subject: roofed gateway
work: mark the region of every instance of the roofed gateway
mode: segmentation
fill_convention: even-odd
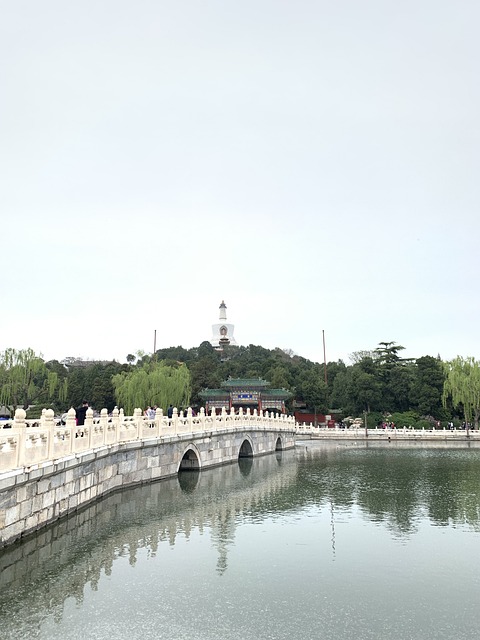
[[[232,408],[237,409],[241,407],[245,410],[248,408],[253,411],[254,409],[261,410],[277,410],[285,413],[285,401],[293,396],[290,392],[284,389],[271,389],[268,381],[259,378],[245,379],[236,379],[230,378],[221,384],[222,389],[205,389],[198,394],[205,403],[207,413],[213,408],[221,410],[223,408],[229,410]]]

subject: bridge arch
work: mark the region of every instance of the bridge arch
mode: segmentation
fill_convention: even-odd
[[[200,470],[201,466],[201,462],[200,454],[197,448],[194,444],[190,444],[185,450],[179,464],[178,472],[183,471]]]
[[[253,449],[253,445],[250,436],[246,436],[241,445],[239,451],[239,458],[252,458],[254,454]]]
[[[282,440],[282,437],[279,435],[277,438],[275,446],[275,451],[281,451],[285,449],[284,444]]]

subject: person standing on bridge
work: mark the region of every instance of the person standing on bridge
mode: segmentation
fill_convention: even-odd
[[[77,425],[78,426],[84,425],[86,416],[87,409],[89,408],[88,402],[87,401],[83,401],[82,406],[76,409],[76,413]]]
[[[167,416],[170,420],[172,418],[173,414],[173,406],[174,405],[170,404],[167,410]]]

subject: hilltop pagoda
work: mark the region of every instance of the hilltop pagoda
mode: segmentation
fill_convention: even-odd
[[[219,318],[220,322],[212,325],[212,337],[209,341],[215,349],[220,350],[229,345],[238,345],[234,337],[234,325],[230,323],[227,323],[226,311],[227,307],[223,299],[219,307]]]

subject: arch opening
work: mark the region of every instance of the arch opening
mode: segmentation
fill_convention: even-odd
[[[253,449],[251,444],[249,440],[245,439],[242,444],[239,451],[239,458],[252,458],[253,456]]]
[[[280,435],[277,439],[275,447],[275,451],[282,451],[283,449],[283,445]]]
[[[188,449],[184,454],[180,463],[179,471],[197,471],[200,469],[200,465],[199,460],[197,455],[193,449]]]

